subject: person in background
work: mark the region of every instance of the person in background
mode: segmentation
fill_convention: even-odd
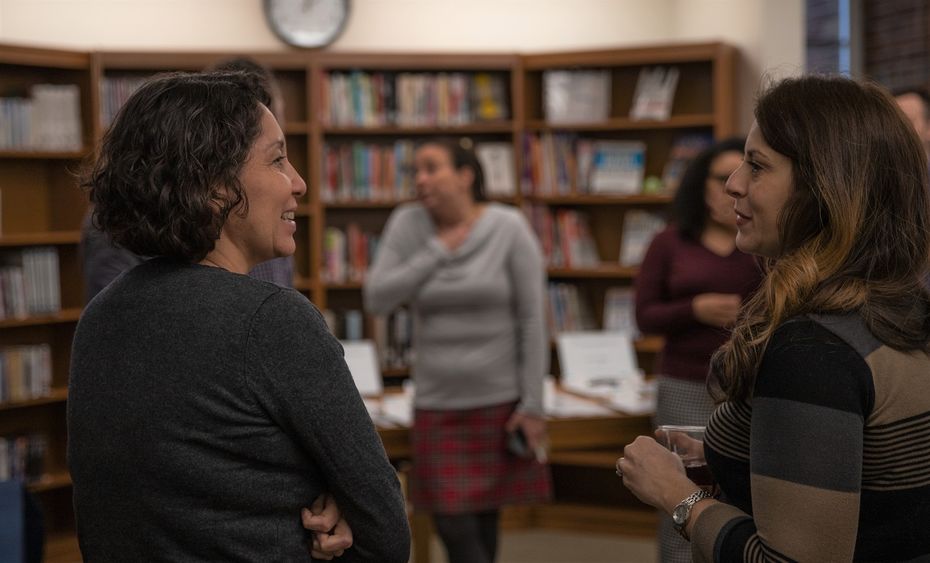
[[[80,248],[82,260],[82,269],[85,285],[85,303],[89,301],[119,275],[142,262],[144,258],[116,245],[103,233],[94,227],[91,220],[92,209],[88,211],[82,223]],[[284,121],[284,101],[278,82],[269,68],[248,57],[236,57],[220,61],[206,70],[236,72],[238,71],[251,73],[258,77],[262,86],[266,89],[271,101],[269,108],[282,126]],[[293,255],[275,258],[256,265],[249,273],[252,277],[274,283],[284,287],[293,287],[294,269]]]
[[[914,87],[895,90],[893,94],[896,101],[901,110],[913,126],[919,137],[926,155],[930,160],[930,95],[924,87]]]
[[[399,484],[343,358],[343,350],[311,303],[301,293],[246,276],[256,264],[295,252],[295,210],[307,187],[288,160],[285,138],[269,108],[268,94],[249,73],[171,74],[150,80],[131,96],[103,139],[97,160],[81,182],[94,206],[94,224],[123,248],[151,258],[120,276],[87,305],[75,330],[67,404],[68,455],[79,544],[85,560],[126,560],[297,561],[312,558],[407,563],[411,535]],[[340,516],[324,524],[313,521],[334,506]]]
[[[922,284],[930,254],[930,200],[926,156],[911,125],[904,119],[891,96],[879,86],[839,77],[802,76],[777,82],[758,99],[741,166],[730,176],[726,191],[736,199],[737,248],[767,259],[768,270],[761,287],[745,305],[730,339],[711,359],[712,391],[723,400],[708,423],[702,450],[724,496],[716,501],[686,477],[681,460],[650,437],[642,436],[626,447],[617,467],[625,484],[638,498],[673,515],[677,527],[690,539],[694,561],[925,561],[930,559],[930,474],[927,470],[930,428],[930,294]]]
[[[705,386],[711,355],[729,338],[729,330],[736,322],[740,306],[761,281],[761,269],[754,257],[738,250],[735,243],[736,215],[733,210],[733,198],[724,191],[727,177],[742,164],[743,138],[732,138],[717,143],[696,156],[684,173],[673,202],[673,220],[669,227],[655,237],[647,251],[635,282],[636,318],[640,331],[664,336],[664,345],[657,362],[658,392],[655,425],[671,424],[705,426],[715,405]],[[660,519],[658,542],[660,559],[664,563],[691,561],[690,546],[675,531],[670,517]]]
[[[389,218],[376,257],[364,285],[364,305],[371,314],[387,314],[402,304],[411,306],[414,321],[414,350],[415,414],[412,432],[413,462],[410,496],[416,509],[430,512],[451,563],[486,563],[496,560],[500,506],[547,501],[551,493],[550,473],[544,459],[546,432],[542,395],[549,351],[544,318],[545,271],[540,246],[522,213],[502,204],[485,202],[483,172],[469,140],[437,139],[424,142],[415,152],[417,202],[399,206]],[[508,450],[508,435],[524,437],[526,447],[515,453]]]

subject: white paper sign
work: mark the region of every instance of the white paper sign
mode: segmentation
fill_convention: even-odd
[[[383,389],[383,382],[378,362],[374,343],[370,340],[358,340],[354,341],[342,341],[346,362],[359,392],[364,397],[381,396]]]
[[[573,391],[602,396],[609,396],[625,380],[639,380],[641,376],[638,367],[630,334],[619,332],[591,332],[568,332],[559,334],[557,343],[562,385]]]

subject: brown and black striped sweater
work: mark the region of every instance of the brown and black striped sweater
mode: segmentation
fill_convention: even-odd
[[[723,403],[708,423],[705,444],[706,455],[728,502],[708,507],[697,520],[691,537],[694,561],[798,561],[805,562],[930,560],[930,359],[923,353],[902,353],[880,343],[857,315],[800,317],[784,324],[776,330],[762,359],[751,403]]]

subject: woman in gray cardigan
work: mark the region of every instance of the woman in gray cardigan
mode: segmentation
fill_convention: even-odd
[[[390,218],[363,291],[367,311],[384,315],[401,305],[411,305],[414,321],[415,420],[412,436],[415,463],[410,495],[416,508],[433,513],[437,530],[449,554],[450,563],[483,563],[495,560],[499,511],[502,505],[546,501],[551,489],[547,465],[543,462],[546,434],[542,400],[543,377],[547,370],[548,344],[545,332],[543,301],[545,273],[539,245],[523,215],[513,208],[484,201],[482,169],[469,143],[441,138],[424,143],[415,153],[417,202],[398,207]],[[507,451],[508,434],[525,436],[525,457]]]

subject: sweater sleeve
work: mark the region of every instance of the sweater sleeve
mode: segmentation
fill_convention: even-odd
[[[363,290],[364,307],[368,312],[376,314],[387,314],[403,304],[408,303],[416,296],[422,286],[449,256],[449,252],[437,237],[433,237],[425,241],[419,241],[415,235],[410,207],[401,207],[393,212],[386,226],[373,264],[366,277]]]
[[[338,560],[406,563],[409,557],[410,533],[404,503],[396,473],[387,458],[382,444],[356,388],[344,359],[341,345],[329,332],[321,315],[303,296],[291,291],[281,291],[272,295],[256,313],[250,333],[248,354],[256,368],[250,376],[249,383],[259,402],[279,426],[299,443],[321,473],[327,491],[333,495],[353,533],[354,545]]]
[[[517,409],[522,412],[543,417],[543,381],[548,369],[548,347],[544,311],[544,289],[546,277],[540,245],[526,220],[522,216],[516,215],[517,229],[508,259],[509,276],[512,281],[520,349],[518,375],[521,391],[521,399]]]
[[[720,504],[707,508],[694,524],[692,550],[695,561],[850,561],[853,557],[857,538],[863,453],[863,430],[869,407],[871,372],[863,358],[841,339],[808,319],[786,323],[775,332],[763,357],[753,392],[750,443],[750,477],[753,513],[752,518],[731,506]]]
[[[672,264],[675,258],[674,247],[677,237],[672,227],[656,236],[650,244],[635,280],[635,314],[638,327],[643,333],[660,334],[670,334],[697,323],[692,310],[692,301],[691,297],[674,299],[668,297],[668,281]]]

